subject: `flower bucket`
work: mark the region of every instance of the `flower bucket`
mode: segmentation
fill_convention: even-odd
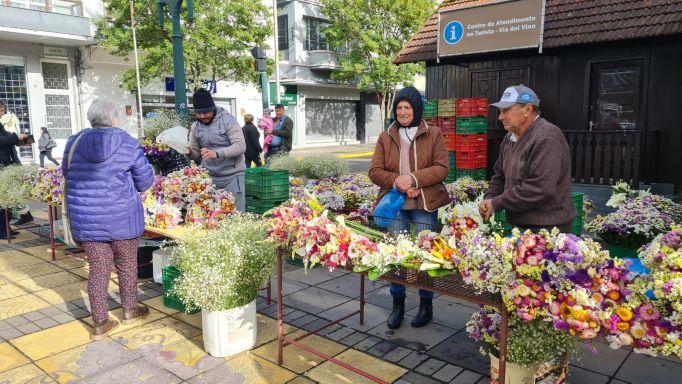
[[[223,357],[233,355],[250,349],[255,345],[257,333],[256,306],[256,300],[254,300],[247,305],[224,311],[212,311],[202,310],[202,317],[203,337],[204,347],[207,353],[215,357]]]
[[[606,248],[609,252],[612,257],[623,258],[638,258],[638,254],[636,249],[626,248],[611,244],[606,244]]]
[[[527,367],[507,362],[506,366],[505,379],[505,384],[533,384],[537,382],[559,384],[563,383],[567,375],[568,362],[565,356],[552,362],[548,362]],[[489,353],[491,364],[491,384],[499,384],[499,359],[494,355]]]

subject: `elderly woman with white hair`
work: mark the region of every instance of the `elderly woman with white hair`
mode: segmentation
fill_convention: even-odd
[[[87,112],[87,118],[92,127],[79,132],[68,139],[65,150],[62,164],[66,185],[65,201],[74,239],[82,243],[89,262],[88,293],[94,324],[92,339],[97,340],[105,337],[107,333],[117,326],[118,322],[108,317],[108,288],[112,266],[116,267],[118,274],[124,325],[149,314],[149,308],[138,306],[136,298],[137,266],[137,250],[140,237],[144,229],[143,210],[138,193],[151,187],[153,180],[153,172],[138,141],[120,128],[116,128],[119,107],[109,100],[99,98],[94,100]]]

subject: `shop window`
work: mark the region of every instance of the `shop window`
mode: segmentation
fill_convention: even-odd
[[[8,58],[0,57],[0,100],[3,100],[7,105],[6,107],[8,111],[13,113],[20,119],[20,125],[19,129],[21,133],[30,134],[31,130],[28,99],[28,91],[27,87],[25,67],[21,58]],[[33,158],[32,146],[20,146],[18,149],[20,158],[29,159]]]

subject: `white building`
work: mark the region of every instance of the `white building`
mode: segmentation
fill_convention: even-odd
[[[133,65],[133,60],[126,61],[108,54],[96,45],[93,20],[103,14],[103,4],[101,0],[13,0],[0,2],[0,97],[20,119],[22,133],[32,133],[37,141],[42,126],[46,126],[59,146],[52,151],[55,157],[61,157],[66,140],[71,134],[89,126],[85,114],[92,100],[101,96],[109,98],[121,106],[121,120],[119,126],[133,134],[137,133],[137,97],[121,86],[120,72],[124,67]],[[261,94],[256,87],[219,81],[214,96],[217,104],[226,108],[243,123],[243,116],[248,113],[259,115],[262,110]],[[159,79],[142,90],[144,112],[162,107],[174,109],[174,92],[166,90],[164,79]],[[25,163],[37,159],[38,150],[36,145],[20,147],[20,155]]]

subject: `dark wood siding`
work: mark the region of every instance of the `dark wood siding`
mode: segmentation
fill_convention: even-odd
[[[680,118],[682,107],[682,38],[664,38],[549,50],[540,55],[535,51],[520,51],[483,56],[479,55],[456,59],[448,58],[439,63],[427,62],[426,81],[426,98],[487,97],[491,100],[497,100],[507,85],[524,82],[536,91],[541,100],[541,109],[544,117],[566,131],[589,131],[590,73],[593,63],[627,60],[639,60],[645,63],[643,79],[642,124],[638,128],[641,132],[641,150],[638,159],[638,180],[649,183],[653,182],[674,184],[677,192],[682,191],[682,122]],[[506,133],[497,121],[494,108],[489,111],[489,172],[496,157],[500,138]],[[635,143],[634,138],[628,136],[611,142]],[[624,169],[614,170],[611,175],[627,174]],[[603,180],[597,183],[609,184],[612,180]],[[604,176],[595,174],[599,178]]]

